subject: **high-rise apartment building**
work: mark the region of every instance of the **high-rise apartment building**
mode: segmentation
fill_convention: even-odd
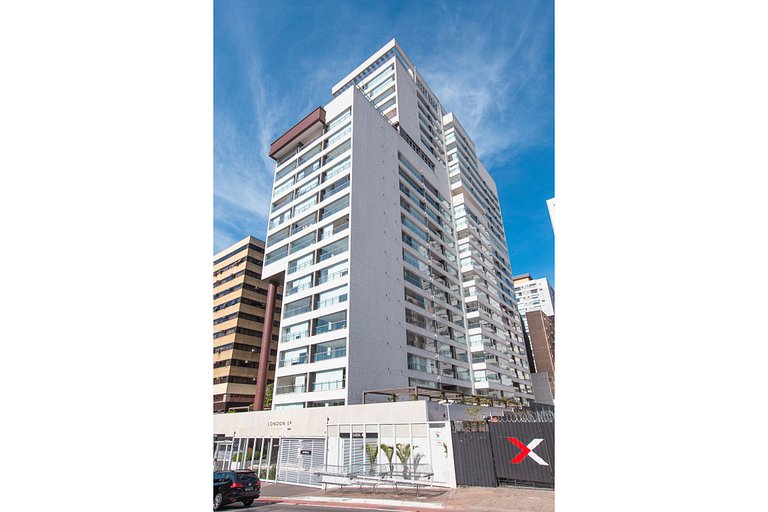
[[[243,408],[253,404],[259,375],[259,366],[264,328],[268,284],[260,279],[263,264],[264,242],[250,236],[214,255],[213,276],[213,373],[214,378],[213,400],[214,412],[224,412],[234,407]],[[271,361],[264,376],[267,382],[274,380],[278,335],[271,335]],[[279,325],[279,297],[276,297],[276,304],[271,321],[275,328]]]
[[[534,279],[527,273],[513,277],[514,292],[517,302],[518,308],[522,316],[526,332],[530,332],[528,326],[525,314],[529,311],[542,311],[545,315],[554,316],[555,312],[554,304],[555,300],[554,295],[554,291],[546,278]]]
[[[285,285],[272,408],[279,409],[362,403],[362,391],[415,386],[528,400],[533,396],[522,329],[515,301],[499,203],[493,179],[476,156],[472,141],[452,113],[447,113],[394,39],[333,87],[333,99],[304,118],[271,145],[270,156],[277,161],[262,276],[270,281],[268,299],[276,293],[278,283]]]

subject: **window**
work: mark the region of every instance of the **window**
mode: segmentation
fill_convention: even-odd
[[[338,133],[329,138],[326,145],[326,148],[332,146],[345,137],[351,132],[351,124],[348,124],[345,128]]]
[[[331,306],[343,302],[347,301],[347,284],[318,294],[315,306],[315,309]]]
[[[311,252],[306,255],[296,259],[289,262],[287,273],[290,274],[297,271],[301,270],[313,264],[314,260],[314,254],[315,253]]]
[[[313,362],[314,362],[346,356],[346,338],[337,339],[337,340],[316,344],[314,350],[314,357]]]
[[[321,193],[321,201],[335,194],[348,187],[350,181],[349,176],[345,176],[339,180],[331,185],[325,188]]]
[[[290,235],[290,230],[287,226],[286,228],[275,233],[267,238],[267,244],[270,246],[279,242],[286,238]]]
[[[430,339],[423,335],[414,333],[410,331],[406,331],[407,344],[410,346],[425,350],[432,352],[436,352],[436,340]]]
[[[294,302],[289,303],[284,306],[284,310],[283,317],[286,318],[304,313],[305,313],[311,310],[311,297],[307,297]]]
[[[316,177],[298,188],[296,192],[296,198],[300,197],[313,189],[318,186],[320,182],[319,177]]]
[[[343,261],[325,268],[317,272],[317,285],[323,284],[326,282],[335,280],[348,274],[348,260]]]
[[[343,253],[348,250],[348,237],[346,237],[321,248],[318,252],[318,261],[324,261],[324,260]]]
[[[351,108],[348,108],[328,123],[328,130],[329,132],[333,130],[350,117],[351,113]]]
[[[289,367],[295,365],[308,363],[308,352],[307,347],[302,347],[297,349],[289,350],[281,352],[281,355],[279,363],[279,367]]]
[[[320,221],[336,213],[349,206],[349,195],[347,195],[331,203],[324,207],[320,211]]]
[[[321,317],[316,320],[315,334],[320,334],[331,331],[346,328],[346,310],[341,312],[335,313]]]
[[[310,336],[309,325],[309,321],[305,321],[300,323],[289,326],[283,328],[283,332],[282,341],[286,342]]]
[[[320,158],[305,168],[297,174],[296,178],[296,182],[298,182],[314,173],[316,170],[320,168]]]
[[[428,308],[427,307],[427,302],[424,297],[414,292],[407,288],[404,289],[405,300],[424,309]]]
[[[325,171],[323,179],[324,182],[329,181],[332,177],[337,175],[346,171],[351,167],[351,163],[349,158],[346,158],[343,160],[326,171]]]
[[[327,164],[340,156],[351,148],[351,143],[348,139],[347,141],[343,143],[338,147],[327,154],[325,158],[325,163]]]
[[[418,371],[438,375],[437,361],[414,355],[409,353],[407,357],[408,367],[409,370]]]
[[[309,288],[312,286],[312,274],[308,274],[300,278],[295,279],[291,281],[286,284],[285,289],[284,295],[288,296]]]
[[[295,393],[304,392],[306,391],[306,374],[299,374],[301,375],[296,375],[280,377],[277,380],[275,386],[275,394]]]
[[[269,228],[271,229],[278,226],[282,224],[291,218],[290,210],[275,217],[270,220]]]
[[[266,255],[264,264],[266,265],[281,259],[288,255],[288,246],[286,245],[280,248],[273,251]]]
[[[315,242],[315,234],[316,233],[312,232],[304,236],[298,238],[291,243],[291,254],[292,254],[311,245]]]
[[[317,204],[317,194],[313,194],[310,198],[302,202],[297,204],[294,208],[294,217],[295,217],[302,213],[316,204]]]
[[[345,230],[349,227],[349,216],[347,215],[343,217],[338,219],[330,224],[324,225],[319,234],[318,240],[322,240],[341,232]]]
[[[322,391],[338,389],[344,389],[344,369],[340,369],[336,369],[327,371],[317,372],[314,375],[314,380],[312,388],[312,391]]]

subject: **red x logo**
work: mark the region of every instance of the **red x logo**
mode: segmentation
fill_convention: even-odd
[[[536,454],[532,450],[541,443],[544,439],[534,439],[527,445],[524,444],[516,438],[512,437],[508,437],[507,439],[521,450],[519,454],[511,460],[511,463],[516,464],[520,464],[526,456],[528,456],[540,465],[550,465]]]

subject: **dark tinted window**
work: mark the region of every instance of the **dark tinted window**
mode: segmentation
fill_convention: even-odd
[[[259,480],[254,472],[237,472],[237,482],[244,483],[255,483]]]
[[[231,472],[215,472],[214,475],[214,482],[218,482],[218,483],[231,480]]]

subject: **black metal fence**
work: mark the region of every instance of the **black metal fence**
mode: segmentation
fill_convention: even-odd
[[[493,487],[506,483],[547,487],[554,487],[554,469],[555,465],[554,440],[554,413],[537,411],[510,416],[504,421],[482,422],[454,422],[452,436],[457,484]]]

